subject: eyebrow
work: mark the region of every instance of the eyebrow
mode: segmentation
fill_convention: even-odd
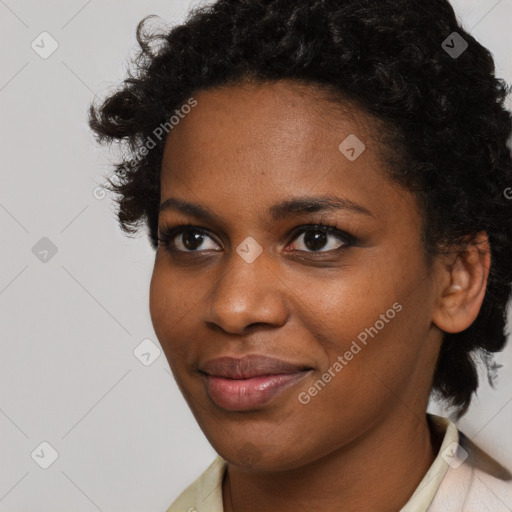
[[[372,213],[364,207],[349,200],[339,197],[331,195],[325,195],[324,196],[297,198],[288,199],[271,206],[268,211],[269,217],[274,221],[279,221],[291,216],[325,211],[342,210],[347,210],[356,213],[374,217]],[[221,223],[222,219],[208,207],[176,198],[171,197],[165,200],[159,207],[160,212],[172,209],[197,218],[213,222]]]

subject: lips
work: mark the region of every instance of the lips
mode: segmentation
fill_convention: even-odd
[[[237,411],[254,409],[260,407],[269,402],[285,390],[291,387],[303,379],[313,369],[307,366],[253,353],[242,358],[224,357],[210,360],[200,367],[200,372],[206,377],[206,390],[213,402],[223,409]]]
[[[234,379],[245,379],[265,375],[269,375],[288,374],[310,369],[308,366],[289,362],[275,358],[256,354],[251,354],[240,358],[230,357],[222,357],[210,360],[201,366],[200,370],[208,375]]]

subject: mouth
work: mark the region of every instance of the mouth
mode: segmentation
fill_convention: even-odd
[[[223,357],[210,360],[200,367],[199,371],[206,378],[206,389],[211,400],[221,408],[234,411],[248,410],[263,406],[271,401],[283,392],[303,379],[312,371],[312,367],[257,354],[252,354],[241,358],[231,357]]]

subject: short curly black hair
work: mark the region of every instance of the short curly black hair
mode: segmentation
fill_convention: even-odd
[[[152,16],[145,17],[137,26],[138,51],[123,83],[98,106],[93,102],[89,109],[89,123],[99,143],[128,143],[128,148],[105,187],[118,195],[118,221],[125,234],[132,235],[144,221],[152,247],[157,249],[161,167],[165,138],[154,128],[166,126],[169,133],[169,120],[200,90],[252,81],[262,83],[281,80],[301,81],[328,92],[333,101],[350,100],[385,125],[396,159],[389,167],[389,177],[415,193],[424,215],[424,237],[427,254],[436,254],[451,243],[461,243],[486,230],[491,248],[491,265],[485,297],[479,315],[470,327],[457,334],[445,333],[432,385],[433,393],[454,408],[457,418],[465,413],[479,384],[475,355],[480,355],[486,364],[489,377],[492,372],[492,353],[503,350],[506,342],[507,308],[512,286],[512,156],[508,145],[512,131],[512,116],[504,106],[510,86],[496,77],[492,54],[459,25],[449,1],[377,0],[219,0],[213,4],[192,8],[183,24],[152,32],[146,29]]]

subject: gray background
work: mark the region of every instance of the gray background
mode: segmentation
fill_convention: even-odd
[[[208,466],[215,454],[193,418],[174,381],[163,353],[149,356],[151,364],[145,366],[134,354],[134,349],[146,338],[159,348],[149,317],[148,294],[154,254],[142,232],[138,239],[128,239],[119,230],[114,215],[114,204],[101,186],[111,155],[96,146],[86,123],[86,109],[96,93],[102,96],[125,76],[126,61],[135,48],[135,26],[147,14],[158,14],[168,23],[179,22],[190,5],[190,0],[66,0],[0,0],[0,68],[1,147],[0,227],[3,239],[0,272],[0,347],[0,512],[27,511],[164,511],[176,496]],[[507,466],[512,467],[512,385],[511,346],[496,359],[503,365],[497,389],[492,391],[485,381],[469,413],[459,424],[463,431]],[[512,0],[458,1],[454,5],[465,26],[496,55],[497,75],[512,83]],[[43,30],[58,42],[58,49],[45,60],[31,48],[32,41],[40,41]],[[50,460],[51,451],[42,442],[47,441],[59,455],[47,470],[39,466]],[[50,49],[50,39],[45,39],[44,49]]]

